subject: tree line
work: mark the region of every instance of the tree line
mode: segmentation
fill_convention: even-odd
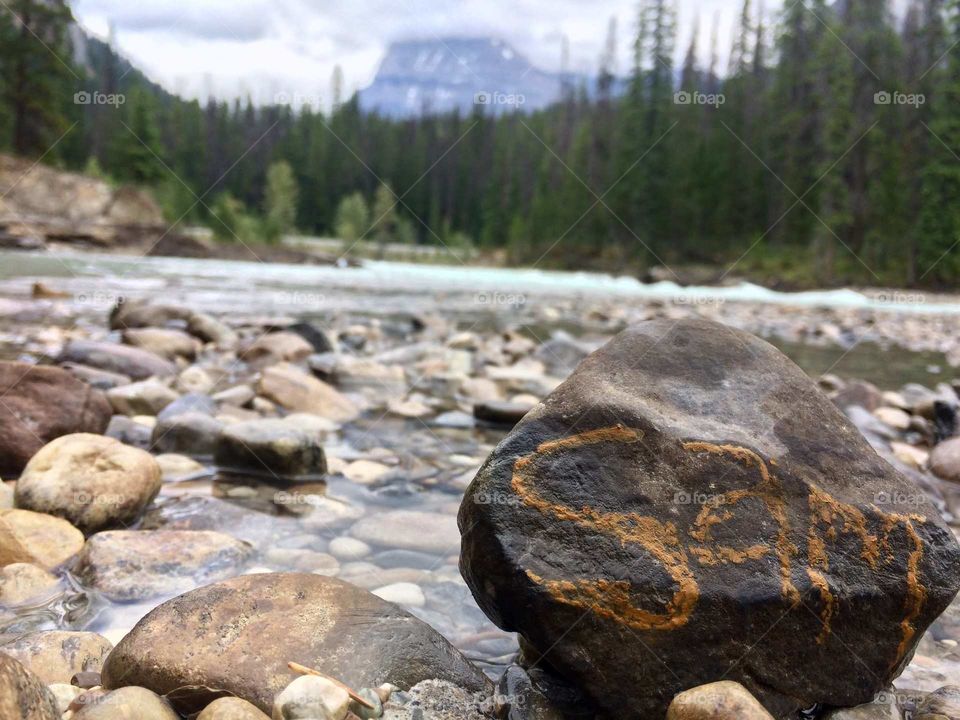
[[[479,105],[476,111],[396,120],[361,112],[355,97],[327,110],[179,99],[151,82],[100,41],[88,41],[85,63],[76,63],[68,40],[69,7],[61,0],[11,0],[0,20],[0,148],[155,188],[172,222],[209,224],[223,238],[275,238],[294,227],[306,233],[443,245],[468,243],[514,264],[641,273],[653,267],[704,266],[717,277],[749,275],[786,286],[851,283],[941,287],[955,284],[960,256],[960,0],[910,0],[906,15],[895,15],[890,0],[788,0],[772,22],[745,0],[732,47],[722,53],[715,29],[680,40],[671,0],[642,0],[637,11],[633,69],[623,94],[610,68],[618,50],[612,24],[595,89],[564,87],[560,101],[543,111],[492,116]]]

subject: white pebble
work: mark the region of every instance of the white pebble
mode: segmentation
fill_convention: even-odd
[[[343,561],[356,561],[366,557],[371,554],[371,547],[362,541],[347,537],[340,537],[331,541],[329,547],[329,552],[337,559]]]
[[[411,583],[405,583],[401,582],[382,587],[373,591],[373,594],[389,602],[410,607],[423,607],[426,603],[426,599],[422,590],[418,585]]]

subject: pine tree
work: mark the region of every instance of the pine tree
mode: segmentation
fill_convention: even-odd
[[[3,93],[2,101],[9,109],[10,118],[11,146],[16,153],[35,158],[51,151],[57,157],[56,149],[51,148],[69,129],[68,113],[69,103],[79,88],[71,88],[71,84],[79,80],[79,75],[70,65],[70,54],[67,50],[67,28],[73,17],[64,0],[11,0],[0,8],[0,74],[5,79],[0,86]]]
[[[149,185],[156,183],[167,176],[163,159],[164,151],[161,145],[159,126],[157,120],[158,109],[155,99],[147,91],[137,87],[125,96],[125,103],[121,106],[122,120],[112,145],[110,167],[112,174],[120,180]]]

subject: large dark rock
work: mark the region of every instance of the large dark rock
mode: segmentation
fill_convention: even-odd
[[[675,693],[721,679],[741,682],[780,719],[818,703],[843,707],[866,703],[900,673],[927,626],[947,607],[960,586],[960,546],[918,489],[877,456],[843,414],[820,393],[804,373],[768,343],[710,321],[648,322],[627,330],[583,362],[575,373],[517,426],[490,457],[467,492],[460,513],[462,572],[483,610],[503,629],[519,632],[550,666],[581,686],[618,718],[662,718]]]
[[[102,433],[107,427],[112,413],[110,405],[103,393],[90,387],[65,370],[11,362],[0,362],[0,453],[0,476],[18,475],[33,455],[47,443],[64,435],[83,432]]]
[[[270,713],[275,695],[298,676],[286,667],[290,660],[317,669],[353,687],[376,687],[387,681],[405,690],[426,679],[443,679],[474,692],[488,690],[488,680],[432,628],[392,604],[342,581],[311,574],[259,574],[232,579],[195,590],[161,605],[141,620],[110,654],[103,671],[103,686],[138,685],[162,694],[187,686],[200,686],[213,690],[226,690]]]

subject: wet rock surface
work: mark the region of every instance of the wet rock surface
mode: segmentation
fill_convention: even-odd
[[[49,570],[61,565],[78,553],[83,546],[84,540],[83,533],[63,519],[49,515],[20,509],[0,509],[0,567],[15,563],[30,563]]]
[[[39,367],[22,363],[0,362],[0,395],[3,399],[0,409],[0,471],[1,475],[18,474],[30,459],[44,444],[61,436],[81,432],[102,433],[106,428],[111,415],[110,406],[104,395],[64,370],[48,367]]]
[[[134,380],[145,380],[152,376],[166,377],[176,374],[176,365],[148,351],[137,348],[109,343],[89,341],[77,341],[66,344],[58,362],[76,363],[127,376]]]
[[[16,720],[60,720],[60,713],[54,696],[39,679],[10,656],[0,653],[0,717]]]
[[[215,442],[214,459],[219,467],[231,469],[244,469],[257,473],[292,477],[325,474],[327,467],[323,448],[319,436],[299,428],[297,424],[283,420],[256,420],[229,425],[223,430]]]
[[[161,694],[188,684],[227,690],[265,711],[272,710],[274,697],[296,677],[286,666],[292,660],[317,669],[354,687],[375,687],[387,681],[406,689],[425,679],[443,678],[474,691],[486,690],[488,681],[433,629],[397,608],[339,580],[304,574],[266,574],[237,578],[196,590],[164,604],[143,619],[110,655],[104,670],[104,683],[109,688],[118,682],[138,684]],[[185,643],[194,649],[188,659],[180,650]]]
[[[519,631],[562,674],[579,683],[602,704],[630,689],[627,717],[663,714],[675,693],[724,675],[745,685],[779,718],[819,703],[848,707],[868,701],[902,670],[926,627],[948,606],[960,586],[960,547],[933,508],[923,515],[883,504],[883,498],[915,496],[918,489],[878,457],[844,417],[794,364],[757,338],[703,321],[643,323],[625,332],[589,359],[498,447],[466,494],[459,521],[464,535],[461,568],[480,605],[501,627]],[[872,673],[860,673],[850,664],[863,662]],[[790,660],[778,649],[790,639]],[[858,662],[844,648],[856,647]],[[739,665],[745,647],[754,649]]]
[[[47,631],[26,634],[8,643],[0,645],[0,652],[14,658],[46,684],[61,683],[70,683],[75,674],[82,672],[99,672],[113,646],[107,639],[95,633],[60,631]]]
[[[96,534],[89,538],[77,560],[76,571],[87,585],[116,600],[133,600],[175,595],[212,581],[237,574],[252,554],[249,545],[226,534],[208,531],[158,531],[109,531]]]

